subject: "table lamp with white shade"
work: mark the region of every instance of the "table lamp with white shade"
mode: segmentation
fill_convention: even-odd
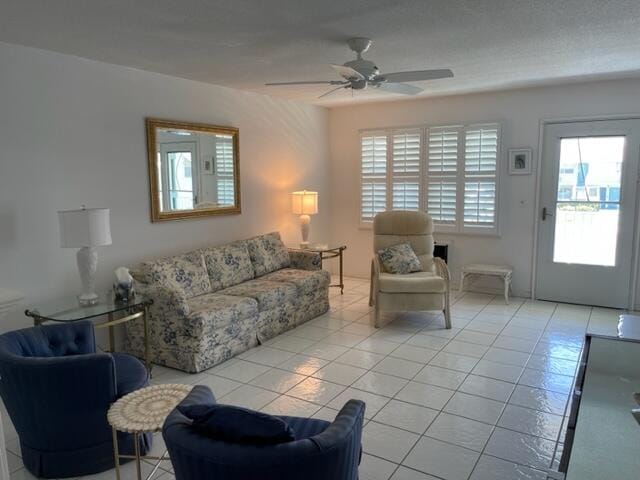
[[[80,305],[84,306],[97,304],[99,296],[95,292],[95,277],[98,255],[95,247],[108,245],[112,244],[110,229],[110,210],[103,208],[89,209],[83,208],[79,210],[59,211],[58,213],[60,228],[61,248],[79,248],[76,255],[78,268],[84,291],[78,297]]]
[[[291,193],[291,201],[292,213],[300,215],[301,230],[302,238],[301,247],[305,248],[309,246],[309,241],[308,241],[310,229],[310,215],[318,214],[318,193],[304,190]]]

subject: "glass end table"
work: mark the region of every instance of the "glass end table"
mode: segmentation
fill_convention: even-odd
[[[344,245],[311,244],[303,248],[301,247],[287,247],[292,250],[305,251],[319,254],[320,256],[321,263],[320,267],[322,268],[323,262],[325,260],[335,258],[339,258],[339,284],[331,284],[330,287],[339,287],[342,295],[344,292],[343,261],[343,253],[348,246]]]
[[[137,294],[128,301],[117,301],[112,292],[100,295],[97,304],[86,306],[80,306],[76,297],[64,297],[40,303],[32,306],[25,310],[25,315],[33,318],[35,327],[49,321],[58,322],[73,322],[83,320],[93,320],[107,315],[107,321],[95,324],[95,328],[108,328],[109,334],[109,348],[111,352],[115,351],[115,337],[114,326],[141,318],[144,326],[144,339],[145,363],[147,370],[151,373],[151,365],[148,335],[148,308],[153,303],[150,298]]]

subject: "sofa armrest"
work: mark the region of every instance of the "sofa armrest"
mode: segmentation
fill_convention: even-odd
[[[176,312],[182,316],[188,316],[190,312],[186,297],[180,289],[162,285],[145,283],[134,280],[135,291],[153,300],[152,310],[164,312]]]
[[[320,270],[322,266],[321,254],[308,251],[293,249],[289,249],[290,262],[291,268],[306,270]]]

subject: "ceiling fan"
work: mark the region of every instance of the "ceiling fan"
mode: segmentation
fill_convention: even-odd
[[[371,61],[362,58],[362,54],[368,50],[372,43],[371,39],[360,37],[347,40],[348,47],[357,54],[357,58],[342,65],[330,65],[343,80],[325,80],[267,83],[266,86],[304,85],[323,84],[337,86],[317,98],[322,98],[343,89],[362,90],[369,86],[393,93],[408,95],[416,95],[424,89],[401,82],[412,82],[453,77],[453,72],[448,69],[440,69],[400,72],[381,74],[376,64]]]

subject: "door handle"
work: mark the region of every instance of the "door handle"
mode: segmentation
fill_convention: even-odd
[[[545,207],[543,207],[542,212],[542,220],[545,221],[547,217],[551,217],[554,215],[552,214],[547,212],[547,208]]]

